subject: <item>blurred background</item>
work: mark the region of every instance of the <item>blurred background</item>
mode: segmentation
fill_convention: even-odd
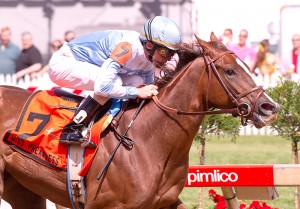
[[[237,35],[240,29],[247,29],[249,32],[249,42],[255,46],[263,39],[269,39],[272,45],[272,50],[280,53],[291,48],[290,40],[292,35],[300,32],[300,26],[297,25],[300,18],[300,0],[287,0],[265,1],[253,0],[249,1],[231,0],[224,1],[218,0],[203,1],[199,0],[0,0],[0,27],[9,26],[12,32],[12,41],[21,47],[21,33],[27,31],[32,32],[34,43],[41,52],[46,61],[51,53],[50,44],[53,40],[62,38],[67,29],[75,32],[77,36],[95,31],[109,29],[131,29],[139,31],[146,20],[155,15],[160,15],[167,16],[176,21],[182,30],[185,40],[192,38],[193,34],[197,34],[203,39],[209,39],[210,32],[214,31],[216,35],[222,35],[224,28],[232,28],[234,40],[237,41]]]
[[[31,32],[33,39],[33,43],[41,52],[46,71],[41,70],[43,74],[28,77],[27,82],[17,80],[15,75],[5,74],[0,70],[0,84],[16,85],[32,91],[39,89],[51,89],[54,85],[47,76],[47,63],[53,51],[58,50],[53,48],[54,40],[64,40],[66,31],[72,31],[76,37],[92,32],[110,29],[123,29],[140,31],[145,21],[151,17],[158,15],[166,16],[174,20],[181,28],[184,41],[189,41],[193,39],[194,33],[204,40],[209,40],[210,33],[214,32],[221,42],[225,40],[224,29],[232,29],[232,43],[239,44],[241,29],[248,30],[247,45],[258,53],[261,40],[268,40],[270,44],[270,52],[279,58],[279,63],[274,62],[268,72],[258,70],[255,74],[257,80],[265,87],[276,86],[276,82],[279,75],[288,75],[300,84],[300,69],[295,70],[295,66],[288,67],[277,73],[275,69],[280,68],[285,54],[289,54],[293,50],[298,57],[300,49],[300,0],[226,0],[148,0],[0,0],[0,28],[10,27],[11,33],[11,42],[22,49],[21,35],[25,32]],[[269,128],[260,130],[246,127],[240,131],[240,135],[270,135]],[[294,45],[293,40],[298,38],[298,44]],[[55,207],[50,203],[49,208]],[[297,33],[298,37],[292,38]],[[5,204],[1,207],[6,208]]]
[[[32,33],[35,44],[45,57],[50,54],[50,43],[56,39],[61,39],[67,30],[71,30],[75,32],[77,36],[91,32],[109,29],[130,29],[140,31],[146,20],[155,15],[162,15],[167,16],[175,20],[181,27],[185,37],[190,37],[192,33],[191,13],[193,4],[185,0],[0,0],[0,27],[5,26],[10,26],[12,33],[12,41],[21,47],[21,32],[28,31]]]

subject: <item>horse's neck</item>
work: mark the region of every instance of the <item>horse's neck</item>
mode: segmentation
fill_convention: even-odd
[[[142,110],[139,123],[143,124],[143,127],[140,126],[139,132],[145,132],[144,137],[151,141],[151,150],[155,149],[160,150],[159,154],[177,158],[187,158],[191,145],[196,134],[203,119],[203,116],[197,116],[179,115],[172,113],[168,113],[162,110],[152,101]],[[175,78],[164,88],[159,93],[158,97],[161,103],[167,106],[184,111],[194,112],[203,110],[202,92],[203,88],[201,83],[202,77],[206,75],[199,70],[199,65],[195,64],[189,67],[193,68],[181,73]]]

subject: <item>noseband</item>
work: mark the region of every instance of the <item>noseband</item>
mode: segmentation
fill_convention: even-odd
[[[206,109],[209,111],[193,112],[189,112],[183,111],[166,106],[160,102],[156,95],[152,97],[152,98],[157,106],[161,109],[168,112],[172,112],[181,115],[198,115],[221,114],[230,113],[234,116],[241,116],[241,122],[243,126],[247,126],[247,117],[253,116],[253,115],[257,101],[260,95],[265,91],[262,86],[258,86],[251,89],[245,92],[238,94],[231,88],[226,83],[219,73],[214,63],[218,60],[224,56],[228,54],[233,54],[239,59],[234,52],[230,51],[226,51],[219,54],[212,59],[207,55],[204,54],[202,47],[199,47],[204,60],[206,67],[208,75],[208,89],[206,93]],[[209,110],[208,100],[211,80],[212,72],[213,72],[216,77],[231,100],[236,107],[237,108],[229,109],[213,110]],[[251,108],[249,104],[240,102],[241,99],[251,93],[258,90],[259,92],[255,99]],[[184,70],[188,69],[193,62],[191,62]],[[242,60],[239,61],[243,62]]]

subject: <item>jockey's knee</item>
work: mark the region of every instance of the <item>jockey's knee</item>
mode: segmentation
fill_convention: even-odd
[[[55,71],[55,69],[53,68],[49,68],[48,71],[49,79],[50,77],[51,81],[60,86],[63,86],[64,81],[63,83],[62,79],[60,79],[60,73],[59,71]]]

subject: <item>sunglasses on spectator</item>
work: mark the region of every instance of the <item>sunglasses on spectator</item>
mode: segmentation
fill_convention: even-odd
[[[157,45],[156,43],[156,48],[160,56],[165,57],[163,58],[168,58],[173,56],[175,53],[175,51],[170,49],[163,46]]]
[[[239,37],[247,37],[247,35],[241,34],[240,33]]]

